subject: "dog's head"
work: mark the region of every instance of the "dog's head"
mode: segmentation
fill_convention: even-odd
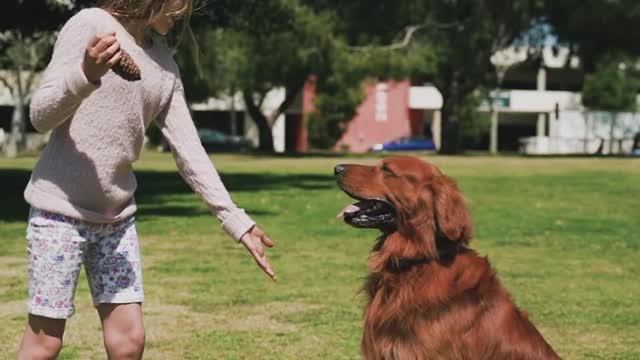
[[[397,232],[405,239],[418,243],[414,244],[428,255],[437,256],[436,239],[445,238],[453,242],[465,244],[470,241],[472,234],[472,227],[469,214],[466,208],[464,199],[454,181],[442,174],[438,168],[414,157],[402,156],[385,159],[377,166],[351,165],[336,165],[334,171],[338,185],[347,195],[359,201],[347,207],[338,215],[344,217],[345,222],[356,227],[381,229],[386,235]]]

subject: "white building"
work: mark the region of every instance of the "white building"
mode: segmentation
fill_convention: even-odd
[[[575,56],[570,58],[568,49],[547,47],[543,50],[541,64],[537,69],[519,65],[523,58],[522,53],[527,49],[508,49],[491,59],[497,68],[504,71],[503,84],[499,93],[494,115],[495,130],[492,135],[497,146],[496,151],[505,150],[517,150],[526,154],[592,154],[598,152],[605,154],[611,153],[629,153],[633,144],[633,137],[640,129],[640,113],[616,113],[588,112],[582,105],[580,90],[582,86],[583,75],[580,69],[579,59]],[[488,104],[484,104],[480,111],[491,111]],[[614,139],[609,139],[612,132]],[[611,132],[612,121],[614,126]]]

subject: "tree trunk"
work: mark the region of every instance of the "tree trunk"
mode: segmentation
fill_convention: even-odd
[[[271,127],[266,116],[262,112],[258,106],[254,102],[251,92],[245,90],[243,93],[244,101],[249,114],[254,121],[258,129],[259,137],[259,145],[258,150],[266,152],[273,152],[275,151]]]
[[[25,98],[25,90],[22,81],[22,68],[19,64],[15,70],[15,79],[16,87],[13,92],[15,101],[11,125],[11,130],[6,148],[6,155],[11,158],[17,157],[25,148],[26,141],[25,106],[24,102]]]
[[[273,136],[271,126],[269,125],[266,117],[260,113],[258,116],[252,116],[258,128],[259,134],[259,150],[262,151],[271,153],[275,152]]]
[[[442,122],[442,143],[440,153],[443,154],[457,154],[460,152],[459,139],[459,123],[457,119],[457,115],[450,113],[446,114],[443,111]]]
[[[248,112],[258,127],[259,135],[259,150],[267,152],[275,152],[272,129],[271,128],[272,124],[275,123],[280,115],[284,114],[294,101],[299,92],[302,90],[307,78],[306,77],[301,79],[292,86],[287,88],[285,98],[276,110],[275,109],[269,117],[265,116],[259,106],[254,103],[253,93],[248,90],[243,90],[243,96]]]
[[[443,99],[443,103],[441,116],[442,134],[440,153],[445,154],[456,154],[460,152],[460,125],[458,117],[457,110],[460,105],[460,97],[455,85],[451,85],[450,91],[444,93]]]
[[[18,97],[15,104],[11,124],[11,131],[8,138],[8,142],[6,148],[6,153],[7,157],[14,158],[24,151],[26,143],[25,111],[23,101],[21,97]]]
[[[467,98],[477,87],[477,83],[469,81],[468,76],[456,70],[450,69],[448,74],[443,75],[442,81],[436,82],[436,85],[441,92],[443,97],[443,103],[441,113],[441,117],[442,135],[440,153],[445,154],[460,154],[464,149],[464,144],[462,144],[462,123],[463,119],[460,118],[460,112]]]
[[[610,135],[609,144],[609,155],[613,155],[614,143],[614,132],[618,113],[614,111],[611,115],[610,132],[609,137]]]

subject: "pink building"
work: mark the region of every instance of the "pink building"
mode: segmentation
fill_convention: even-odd
[[[334,150],[361,153],[369,151],[373,145],[385,142],[402,137],[415,135],[436,134],[434,141],[439,147],[439,112],[442,102],[442,96],[431,86],[422,87],[411,86],[409,80],[399,82],[391,81],[364,84],[365,98],[356,111],[356,115],[349,123],[346,131],[336,145]],[[286,135],[285,146],[287,151],[303,152],[307,150],[307,129],[305,125],[308,117],[304,115],[313,111],[314,84],[311,80],[303,90],[297,107],[299,111],[288,111],[285,128]]]

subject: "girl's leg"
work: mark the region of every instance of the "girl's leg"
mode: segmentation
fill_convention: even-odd
[[[52,359],[56,357],[62,346],[62,340],[66,321],[74,312],[73,302],[78,275],[80,271],[85,243],[84,238],[80,235],[77,222],[68,218],[36,209],[31,209],[27,231],[27,242],[29,285],[29,298],[27,304],[29,313],[27,325],[17,355],[17,359]]]
[[[145,334],[140,303],[132,303],[128,304],[101,304],[96,306],[102,323],[105,347],[110,360],[133,359],[141,359],[144,350],[145,338]]]
[[[142,318],[141,304],[143,300],[142,282],[140,260],[136,230],[133,218],[117,223],[103,226],[95,239],[90,241],[85,257],[85,267],[91,290],[94,304],[98,311],[103,327],[104,344],[110,359],[140,359],[144,349],[145,336]]]
[[[28,320],[22,340],[16,356],[17,360],[46,359],[55,359],[59,353],[62,347],[62,341],[66,320],[60,319],[53,319],[35,315],[29,314]]]

